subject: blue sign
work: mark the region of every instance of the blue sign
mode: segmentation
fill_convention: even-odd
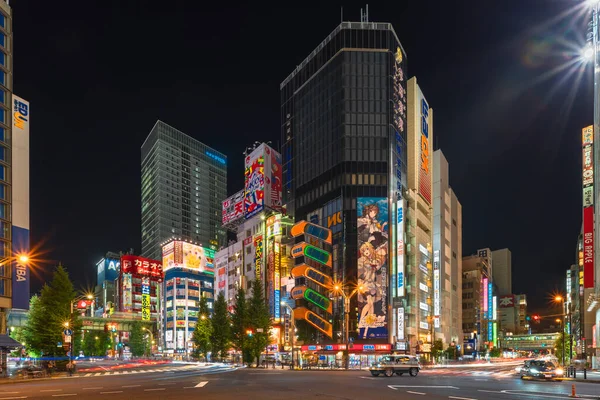
[[[13,262],[12,275],[12,308],[16,309],[29,310],[30,290],[30,276],[29,265],[26,263],[21,263],[18,258]],[[13,252],[16,254],[28,254],[30,249],[30,237],[29,230],[13,225],[12,229],[13,247]]]
[[[492,341],[493,339],[493,324],[492,322],[488,322],[488,341]]]
[[[317,346],[313,345],[309,346],[308,345],[308,350],[311,351],[315,351],[317,350]]]
[[[64,335],[67,336],[72,336],[73,332],[71,329],[65,329],[63,332]]]
[[[397,274],[398,278],[398,286],[396,287],[400,288],[403,287],[404,283],[403,276],[403,272],[400,272]]]
[[[364,345],[363,346],[363,351],[374,351],[375,349],[375,345],[372,345],[366,344]]]
[[[118,274],[120,270],[120,260],[114,259],[106,259],[105,262],[105,279],[112,282],[116,280],[118,278]]]
[[[493,289],[492,284],[490,281],[488,284],[488,318],[489,320],[493,320],[493,298],[492,291]]]
[[[275,290],[274,293],[274,305],[275,303],[274,312],[274,317],[278,319],[280,318],[280,305],[281,301],[280,296],[280,290]]]
[[[332,351],[333,349],[333,345],[326,345],[325,348],[325,350]]]
[[[208,151],[205,152],[205,153],[208,157],[213,159],[218,162],[222,164],[226,164],[226,159],[222,157]]]
[[[319,360],[323,361],[326,360],[326,356],[324,355],[320,355],[319,358]]]

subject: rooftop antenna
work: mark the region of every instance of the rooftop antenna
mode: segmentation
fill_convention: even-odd
[[[361,23],[364,22],[363,10],[361,7],[360,12],[360,21]]]
[[[341,6],[341,23],[343,23],[343,6]]]
[[[368,4],[366,4],[366,7],[365,22],[367,22],[368,24],[369,20],[369,15],[368,17],[369,11]]]

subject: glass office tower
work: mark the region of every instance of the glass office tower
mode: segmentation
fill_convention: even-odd
[[[141,201],[142,213],[142,256],[152,259],[161,259],[161,243],[173,237],[199,243],[204,246],[216,248],[225,241],[225,232],[221,227],[222,202],[227,196],[227,159],[225,155],[205,145],[161,121],[157,121],[141,148],[142,197]]]
[[[352,290],[351,283],[362,282],[368,290],[351,298],[349,332],[354,341],[392,342],[395,335],[396,320],[389,305],[399,302],[398,261],[403,259],[403,251],[398,252],[398,210],[406,185],[406,148],[407,144],[405,54],[391,23],[343,22],[280,84],[284,199],[288,212],[297,221],[305,219],[333,230],[333,280],[345,282],[347,294]],[[342,337],[343,301],[339,297],[334,303],[334,338]],[[404,233],[400,227],[400,239]]]

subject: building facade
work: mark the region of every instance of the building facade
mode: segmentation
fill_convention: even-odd
[[[506,336],[528,334],[529,332],[529,322],[527,319],[527,299],[525,294],[505,294],[499,296],[497,305],[498,309],[499,336]]]
[[[162,244],[162,250],[163,254],[162,263],[165,275],[164,282],[161,287],[164,294],[162,298],[165,304],[161,309],[159,324],[159,329],[162,334],[162,342],[167,353],[179,357],[187,356],[193,351],[192,334],[196,327],[199,318],[208,318],[209,316],[199,315],[199,303],[201,298],[205,298],[209,310],[213,310],[214,296],[215,268],[214,263],[215,251],[207,247],[202,247],[196,243],[178,240],[170,240]]]
[[[433,164],[434,168],[433,181],[433,251],[434,255],[433,272],[433,290],[434,294],[433,303],[434,328],[436,333],[436,339],[441,338],[445,344],[457,343],[461,345],[463,336],[462,321],[462,207],[455,193],[449,185],[449,165],[441,150],[435,150]]]
[[[115,307],[115,300],[117,280],[119,277],[121,269],[120,266],[120,258],[123,253],[107,252],[105,256],[99,261],[96,264],[97,277],[95,289],[95,313],[101,316],[105,313],[109,313],[110,309]]]
[[[511,251],[507,248],[502,249],[491,251],[493,262],[493,280],[498,289],[500,295],[511,294],[512,292],[512,256]]]
[[[172,237],[201,243],[205,246],[211,246],[215,249],[225,241],[225,231],[221,226],[221,212],[222,202],[227,196],[226,186],[227,178],[227,159],[225,155],[205,145],[161,121],[157,121],[141,148],[142,194],[141,208],[142,216],[142,255],[152,259],[161,259],[161,244]]]
[[[397,232],[397,210],[407,188],[406,164],[407,140],[407,100],[405,70],[406,56],[395,32],[389,23],[357,22],[342,22],[281,84],[282,143],[284,199],[288,212],[296,221],[307,220],[326,227],[331,223],[338,227],[333,236],[333,253],[332,276],[335,281],[343,282],[348,295],[352,291],[351,282],[378,281],[373,292],[351,297],[349,311],[349,333],[356,342],[388,343],[396,340],[396,310],[406,308],[401,297],[396,295],[398,287]],[[344,303],[339,297],[333,304],[333,320],[342,321],[344,317]],[[342,340],[342,327],[333,331],[333,340]],[[364,267],[375,263],[377,267],[374,275]],[[400,283],[405,281],[402,273]]]

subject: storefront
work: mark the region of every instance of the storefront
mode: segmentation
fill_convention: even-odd
[[[346,348],[346,344],[333,344],[331,345],[305,345],[301,347],[300,367],[329,368],[343,368],[343,355]],[[391,353],[391,344],[350,344],[348,348],[349,356],[349,368],[354,369],[366,368],[376,361],[382,356]]]

